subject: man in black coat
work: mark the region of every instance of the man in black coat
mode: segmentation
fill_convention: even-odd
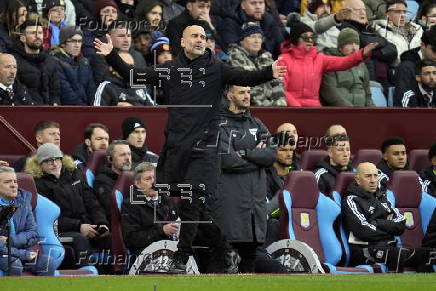
[[[229,106],[223,109],[221,113],[219,142],[221,173],[216,193],[213,200],[212,211],[215,220],[229,241],[237,250],[242,259],[238,269],[242,273],[253,273],[256,248],[266,241],[267,220],[266,211],[267,179],[265,169],[272,166],[275,160],[277,146],[271,147],[268,140],[270,135],[266,127],[259,119],[252,117],[248,108],[250,104],[250,87],[231,86],[227,95]]]
[[[436,108],[436,61],[424,60],[420,60],[416,65],[416,78],[415,82],[411,83],[411,87],[407,88],[407,91],[404,92],[401,102],[403,107]]]
[[[107,161],[99,170],[94,182],[94,188],[97,194],[98,199],[105,210],[108,222],[111,222],[111,210],[110,199],[112,191],[120,174],[124,171],[131,171],[131,152],[128,143],[124,140],[114,140],[109,146],[106,151]]]
[[[135,117],[129,117],[124,119],[121,126],[123,137],[128,143],[131,151],[132,161],[132,168],[134,168],[139,164],[143,162],[149,162],[156,166],[157,166],[159,156],[153,152],[148,150],[147,146],[145,144],[147,136],[147,128],[145,123],[142,119]]]
[[[33,103],[26,87],[21,84],[16,78],[17,70],[17,63],[13,55],[2,53],[0,56],[0,105],[33,105]]]
[[[395,71],[395,78],[394,83],[395,87],[394,98],[394,106],[402,107],[402,100],[406,91],[410,89],[412,85],[416,82],[416,63],[421,60],[425,60],[436,61],[436,26],[432,26],[432,28],[424,32],[421,38],[421,47],[417,48],[404,52],[401,56],[401,62],[397,67]]]
[[[84,142],[78,145],[73,149],[72,154],[73,159],[74,157],[74,162],[77,168],[83,171],[86,167],[89,160],[90,156],[93,151],[101,150],[105,150],[108,148],[109,140],[109,130],[106,125],[99,123],[92,123],[87,126],[84,132]]]
[[[321,159],[317,165],[317,167],[314,171],[315,176],[317,180],[320,192],[328,196],[329,196],[335,184],[337,175],[341,172],[348,171],[353,171],[351,164],[351,160],[350,143],[348,137],[344,135],[335,137],[334,135],[330,144],[327,148],[328,153],[328,157]]]
[[[191,221],[198,221],[204,212],[204,196],[214,192],[218,176],[217,159],[218,114],[224,87],[228,84],[252,86],[283,76],[285,68],[277,65],[277,61],[267,68],[261,71],[246,71],[228,66],[216,58],[209,49],[205,49],[206,39],[204,28],[199,25],[189,26],[184,30],[181,45],[184,49],[173,61],[143,70],[133,70],[133,80],[135,84],[142,84],[146,83],[157,84],[162,82],[167,104],[174,106],[168,109],[168,121],[165,131],[166,141],[159,159],[157,180],[159,184],[167,184],[171,191],[190,195],[182,200],[179,208],[181,220],[190,222],[182,225],[178,249],[174,261],[174,272],[185,272],[187,260],[192,253],[192,243],[199,225]],[[107,45],[96,38],[95,44],[97,52],[106,56],[107,61],[126,80],[130,78],[130,67],[124,64],[116,53],[112,49],[111,41],[108,37]],[[189,187],[180,186],[188,184]]]
[[[377,165],[378,170],[379,174],[379,188],[384,192],[387,188],[388,183],[394,171],[401,170],[408,170],[409,168],[407,158],[407,154],[406,150],[405,141],[401,137],[397,137],[393,136],[385,139],[382,143],[381,147],[382,155],[382,159]]]
[[[33,20],[26,20],[20,27],[20,43],[15,43],[10,51],[15,57],[17,61],[18,67],[17,79],[28,88],[29,92],[34,103],[40,105],[55,105],[60,104],[60,82],[58,72],[58,65],[56,60],[45,51],[42,50],[43,36],[43,27],[41,23]]]
[[[386,193],[378,189],[378,171],[374,164],[370,163],[361,163],[358,167],[354,183],[349,186],[342,202],[342,210],[343,220],[348,236],[351,254],[350,265],[354,266],[364,264],[370,264],[381,263],[386,264],[389,271],[397,272],[401,272],[404,267],[412,267],[417,268],[417,271],[430,271],[432,266],[428,265],[430,249],[418,248],[401,248],[397,247],[396,236],[400,236],[406,229],[405,218],[398,209],[393,207],[391,203],[387,200]]]

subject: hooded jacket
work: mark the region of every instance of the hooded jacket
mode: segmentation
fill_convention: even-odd
[[[325,48],[335,48],[337,45],[337,39],[339,35],[340,31],[337,27],[340,23],[337,23],[333,14],[322,18],[318,18],[317,14],[313,14],[308,11],[305,11],[305,15],[299,20],[312,28],[317,37],[316,41],[316,45],[319,51],[321,51]]]
[[[287,72],[284,78],[285,93],[288,106],[297,107],[317,107],[321,106],[319,98],[319,91],[323,74],[330,71],[340,71],[347,70],[359,64],[364,60],[363,53],[363,48],[353,54],[344,57],[332,56],[327,56],[317,51],[316,47],[312,47],[308,52],[305,46],[295,46],[288,41],[282,43],[281,51],[282,53],[279,58],[281,58],[281,65],[287,66]]]
[[[165,93],[165,100],[172,105],[205,105],[209,107],[190,107],[168,108],[168,120],[165,130],[166,141],[160,156],[157,171],[157,179],[159,183],[176,184],[184,181],[195,145],[207,140],[216,142],[216,137],[218,130],[218,115],[224,88],[228,84],[233,84],[241,86],[254,86],[273,79],[272,68],[268,67],[260,71],[245,71],[225,64],[216,58],[208,48],[203,55],[193,60],[188,59],[182,51],[173,61],[143,70],[138,69],[134,70],[134,78],[139,78],[138,73],[146,74],[147,79],[138,83],[159,84],[160,79]],[[109,64],[127,81],[130,76],[130,66],[126,65],[113,50],[106,58]],[[200,183],[206,185],[206,189],[215,189],[216,179],[216,172],[212,170],[194,174]],[[180,69],[186,69],[191,75],[181,72]]]
[[[15,56],[17,63],[18,70],[17,75],[17,79],[28,88],[30,96],[35,104],[40,105],[47,105],[60,104],[60,82],[59,78],[58,65],[54,57],[50,56],[47,51],[42,51],[38,54],[27,54],[22,46],[17,41],[11,49],[11,53]]]
[[[362,63],[345,71],[328,72],[324,74],[320,91],[321,103],[327,106],[353,106],[370,107],[374,106],[371,96],[369,74],[365,64]],[[345,56],[336,48],[326,48],[323,52],[327,55],[340,56]]]
[[[262,141],[266,141],[269,135],[268,130],[261,121],[251,115],[249,111],[239,114],[235,114],[224,108],[221,114],[221,120],[219,146],[219,153],[221,173],[216,193],[213,198],[212,213],[215,220],[227,238],[229,242],[265,242],[267,221],[266,212],[267,179],[265,169],[271,166],[275,162],[276,148],[267,147],[262,149],[255,147]],[[245,150],[245,155],[239,157],[236,152]]]
[[[80,56],[77,58],[73,58],[64,51],[61,47],[52,51],[59,64],[59,74],[62,93],[60,99],[62,105],[91,105],[93,101],[96,87],[93,77],[92,69],[87,58]]]
[[[374,193],[370,193],[363,190],[356,183],[352,183],[347,190],[347,195],[343,198],[342,205],[342,212],[343,222],[347,231],[350,233],[349,238],[349,243],[355,246],[367,247],[368,245],[377,246],[396,246],[395,236],[399,236],[404,232],[406,219],[399,211],[398,209],[393,207],[387,199],[385,192],[381,191]],[[392,219],[387,219],[388,215],[392,215]]]
[[[14,205],[18,207],[17,211],[13,214],[12,219],[14,225],[15,233],[11,235],[11,252],[14,257],[17,257],[22,260],[29,260],[31,250],[28,248],[35,246],[38,242],[37,227],[33,215],[31,203],[32,194],[22,189],[18,189],[17,197],[14,200]],[[0,255],[7,255],[8,253],[7,243],[0,241]],[[8,234],[4,232],[5,228],[0,231],[0,236],[8,236]]]
[[[314,171],[314,173],[318,183],[318,187],[321,193],[325,194],[325,195],[329,196],[335,184],[337,175],[341,172],[355,172],[351,165],[351,160],[344,171],[340,166],[332,166],[330,163],[330,157],[326,157],[321,159],[317,166],[317,167]]]
[[[80,232],[80,228],[81,224],[109,225],[103,209],[98,201],[94,192],[87,184],[81,172],[75,168],[74,163],[72,158],[68,156],[64,156],[62,160],[63,165],[59,179],[51,174],[45,174],[38,163],[35,155],[27,160],[25,171],[33,176],[37,187],[38,193],[46,197],[59,206],[61,211],[58,222],[58,228],[60,233],[65,232]]]
[[[246,49],[237,44],[230,44],[228,50],[229,62],[232,66],[251,71],[261,70],[271,65],[274,61],[270,52],[261,49],[256,56],[251,56]],[[265,83],[261,84],[257,86],[251,87],[250,93],[252,106],[286,106],[285,95],[283,85],[280,80],[275,79]]]

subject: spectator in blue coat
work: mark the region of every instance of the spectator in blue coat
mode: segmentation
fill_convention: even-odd
[[[38,244],[38,237],[36,224],[33,216],[31,204],[31,193],[18,189],[17,178],[14,169],[9,167],[0,166],[0,210],[4,210],[8,206],[13,205],[17,207],[16,212],[12,215],[8,221],[2,223],[0,230],[0,270],[9,273],[7,275],[20,276],[24,270],[29,271],[37,275],[44,276],[53,276],[55,271],[54,263],[49,256],[38,253],[34,247]],[[10,273],[8,269],[8,251],[7,243],[10,239],[12,260]],[[5,224],[9,224],[10,232],[5,231],[6,229]]]
[[[59,73],[61,88],[60,101],[62,105],[92,105],[96,87],[93,76],[92,69],[87,58],[83,56],[81,51],[83,40],[83,33],[78,27],[72,26],[65,26],[61,28],[60,37],[60,46],[52,51],[57,59],[59,64]]]

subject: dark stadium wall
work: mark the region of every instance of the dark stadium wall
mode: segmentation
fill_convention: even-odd
[[[252,115],[260,118],[272,132],[283,122],[291,122],[295,124],[299,133],[298,150],[324,148],[322,137],[327,126],[338,123],[344,125],[351,139],[352,152],[365,148],[378,148],[382,140],[387,136],[396,135],[405,137],[408,149],[428,148],[432,142],[436,142],[436,111],[432,109],[392,109],[377,108],[373,109],[359,108],[251,108]],[[136,116],[144,119],[148,125],[147,138],[147,144],[152,151],[159,153],[164,140],[164,129],[167,117],[166,108],[123,107],[40,107],[0,107],[0,115],[8,122],[31,143],[35,145],[33,130],[35,123],[44,119],[58,121],[61,125],[61,147],[64,152],[70,153],[73,147],[83,141],[83,130],[90,122],[100,122],[106,124],[110,129],[111,140],[121,137],[120,124],[125,117]],[[0,137],[0,154],[25,154],[29,152],[26,146],[17,139],[5,125],[1,122]]]

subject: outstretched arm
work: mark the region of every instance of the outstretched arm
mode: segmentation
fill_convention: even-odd
[[[105,56],[107,62],[114,70],[120,74],[125,81],[131,80],[130,73],[133,69],[133,80],[135,80],[135,84],[147,84],[156,83],[158,80],[158,74],[153,67],[148,67],[144,69],[135,69],[134,66],[131,66],[125,63],[114,49],[110,36],[106,34],[107,43],[104,43],[100,40],[96,38],[94,41],[94,45],[96,50],[96,53],[100,55]]]
[[[223,63],[222,72],[223,79],[225,84],[229,84],[243,86],[255,86],[271,80],[274,78],[278,79],[282,79],[286,72],[286,67],[278,65],[278,61],[275,61],[271,66],[264,69],[260,71],[248,71],[233,67]]]

